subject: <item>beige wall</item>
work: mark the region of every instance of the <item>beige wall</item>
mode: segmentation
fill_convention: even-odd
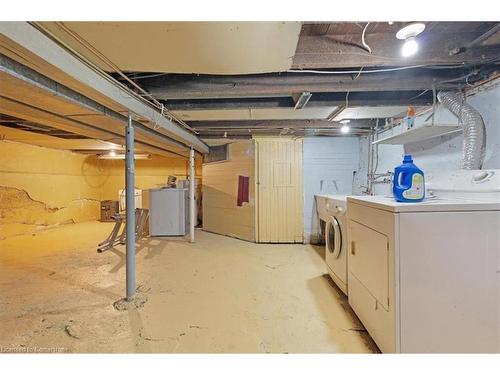
[[[8,141],[0,141],[0,238],[21,233],[34,229],[38,226],[45,226],[59,223],[78,222],[98,219],[102,184],[102,177],[89,156]]]
[[[188,173],[188,160],[183,158],[170,158],[153,155],[150,160],[136,160],[135,169],[135,187],[138,189],[145,189],[156,188],[160,185],[166,185],[168,175],[175,175],[178,180],[182,180],[187,179]],[[118,190],[125,188],[124,161],[120,160],[102,160],[96,159],[97,165],[103,176],[102,197],[103,200],[118,200]],[[201,157],[196,159],[196,176],[201,179]]]
[[[100,201],[108,199],[117,200],[118,190],[124,188],[124,161],[99,160],[95,155],[86,155],[3,140],[0,144],[0,238],[31,232],[52,225],[93,220],[99,219],[100,213]],[[152,160],[136,160],[136,187],[142,189],[152,188],[166,183],[168,175],[175,175],[180,179],[185,179],[187,172],[187,159],[152,156]],[[197,162],[197,175],[201,176],[201,157]]]
[[[205,230],[251,241],[255,241],[255,219],[254,184],[255,162],[253,141],[240,141],[229,144],[229,161],[203,165],[203,226]],[[249,203],[244,203],[242,207],[237,207],[238,175],[250,176],[249,196],[250,195]]]

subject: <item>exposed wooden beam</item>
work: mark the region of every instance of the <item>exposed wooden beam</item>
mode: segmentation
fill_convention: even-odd
[[[319,93],[357,91],[401,91],[430,89],[434,84],[437,89],[448,89],[457,87],[457,80],[464,75],[464,71],[460,69],[439,69],[417,68],[413,69],[378,73],[358,74],[315,74],[297,73],[267,74],[247,76],[203,76],[181,75],[168,75],[141,80],[141,84],[155,97],[162,100],[179,99],[238,98],[290,96],[294,93],[308,91],[312,93]]]

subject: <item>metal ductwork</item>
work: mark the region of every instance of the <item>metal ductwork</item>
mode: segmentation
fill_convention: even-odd
[[[446,92],[440,91],[437,96],[439,101],[458,118],[463,130],[464,137],[463,144],[463,154],[462,169],[481,169],[484,160],[486,140],[486,131],[483,119],[479,112],[470,105],[464,102],[462,95],[451,92]]]

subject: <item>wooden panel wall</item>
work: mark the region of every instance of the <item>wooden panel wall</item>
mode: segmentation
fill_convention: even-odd
[[[202,170],[203,188],[203,228],[208,231],[255,242],[255,218],[254,213],[255,205],[254,201],[255,169],[254,146],[253,140],[239,141],[229,144],[229,156],[228,161],[208,164],[204,164]],[[250,177],[249,203],[244,203],[241,207],[237,206],[238,180],[239,175]]]

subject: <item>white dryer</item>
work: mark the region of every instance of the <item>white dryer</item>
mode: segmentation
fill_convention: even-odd
[[[347,295],[347,257],[346,252],[348,242],[347,233],[347,225],[346,210],[347,204],[345,195],[316,195],[317,206],[319,215],[321,220],[325,221],[325,240],[326,244],[325,255],[325,259],[330,277],[343,292]]]
[[[350,239],[348,255],[349,273],[348,295],[349,303],[383,353],[500,353],[500,170],[460,170],[426,175],[426,198],[422,203],[397,203],[392,196],[348,196],[348,222]]]

